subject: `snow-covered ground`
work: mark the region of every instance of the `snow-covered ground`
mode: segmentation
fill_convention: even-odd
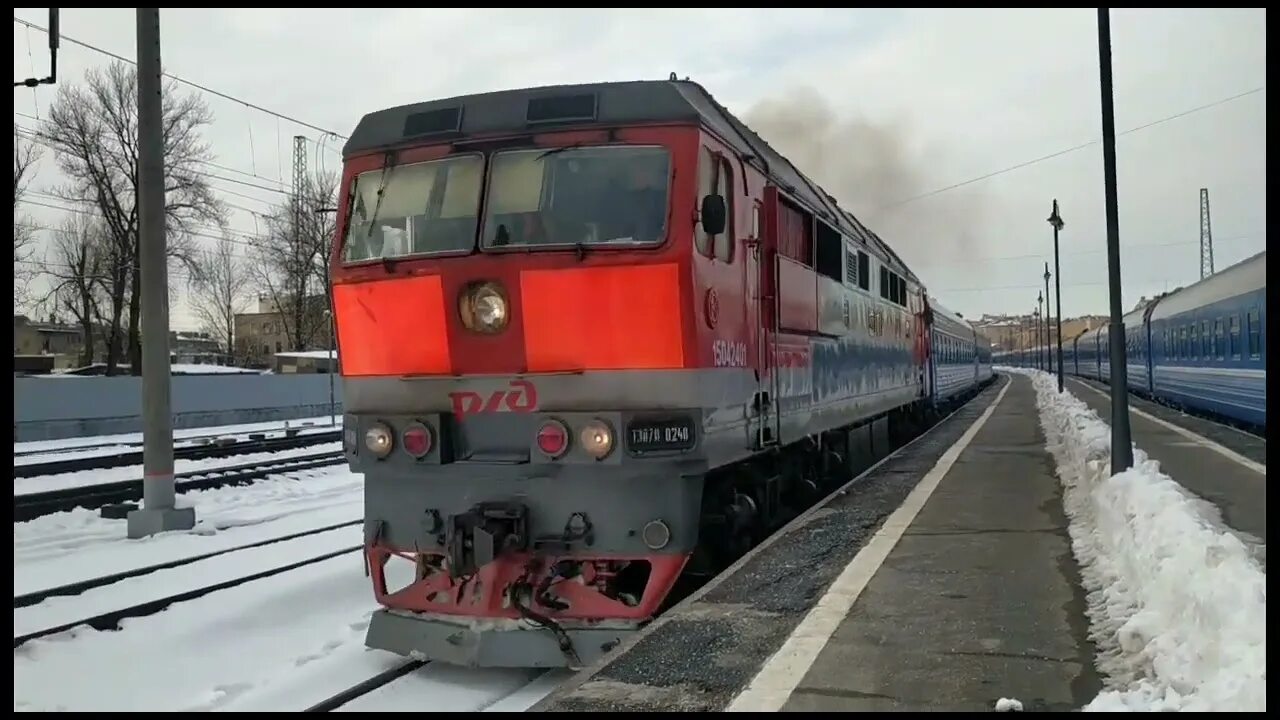
[[[268,372],[263,370],[228,366],[194,363],[171,363],[170,368],[171,374],[178,375],[197,374],[195,375],[228,374],[260,375]],[[100,377],[93,375],[81,375],[70,373],[64,370],[55,370],[47,375],[37,375],[31,376],[40,379],[75,379],[91,377]]]
[[[117,454],[132,444],[140,444],[143,440],[143,433],[126,433],[120,434],[22,442],[14,442],[15,455],[19,453],[33,453],[14,457],[15,464],[26,464],[79,457],[91,457]],[[175,429],[173,433],[178,446],[188,445],[198,438],[234,437],[245,439],[252,433],[279,433],[290,428],[299,428],[299,434],[307,434],[333,431],[332,419],[340,429],[342,420],[340,414],[334,417],[326,416],[233,425]]]
[[[362,527],[353,525],[259,547],[250,548],[122,580],[72,596],[51,597],[36,605],[14,609],[14,635],[24,635],[180,593],[234,580],[295,563],[310,557],[316,557],[362,545]],[[351,555],[358,558],[358,551]]]
[[[167,533],[139,540],[126,539],[126,521],[104,519],[95,511],[83,508],[52,514],[14,525],[14,594],[19,595],[87,579],[201,554],[363,518],[363,476],[351,473],[344,465],[295,472],[286,477],[273,477],[243,486],[178,492],[177,503],[196,507],[197,524],[191,531]]]
[[[1105,679],[1104,691],[1084,709],[1090,711],[1266,711],[1266,575],[1246,544],[1220,523],[1214,508],[1186,491],[1140,449],[1135,447],[1133,468],[1113,476],[1110,472],[1110,428],[1096,413],[1069,392],[1058,394],[1054,377],[1041,371],[1001,368],[1031,376],[1036,389],[1041,421],[1064,488],[1064,502],[1075,555],[1082,567],[1092,638],[1098,644],[1099,668]]]
[[[170,606],[164,613],[122,621],[120,631],[105,632],[83,629],[29,642],[14,651],[14,711],[299,711],[379,672],[404,662],[404,658],[364,648],[364,633],[376,604],[358,552]],[[476,671],[430,665],[388,687],[383,702],[396,699],[408,709],[440,712],[473,711],[510,695],[533,679],[528,672],[504,670]],[[377,697],[369,697],[358,710],[380,702]]]
[[[113,711],[298,711],[405,661],[401,657],[364,648],[364,633],[376,605],[360,554],[355,552],[182,602],[151,616],[123,620],[119,631],[98,631],[85,627],[30,641],[14,651],[14,711],[84,710]],[[87,510],[61,513],[14,525],[14,595],[361,518],[363,507],[362,479],[342,467],[304,472],[305,479],[274,479],[242,487],[180,493],[178,503],[196,505],[198,525],[192,531],[167,533],[141,540],[126,540],[123,520],[106,520]],[[239,551],[95,589],[74,597],[59,597],[15,611],[15,635],[317,556],[361,542],[361,527],[357,525],[268,546]],[[431,664],[355,702],[343,710],[397,709],[432,712],[524,710],[551,691],[568,673],[546,674],[517,670],[474,670]],[[391,574],[413,568],[405,563],[389,566]]]
[[[13,492],[15,496],[32,493],[77,487],[83,487],[139,479],[143,473],[142,465],[102,468],[50,475],[13,479]],[[258,462],[278,461],[298,457],[341,452],[342,446],[341,441],[316,445],[265,452],[253,453],[217,458],[189,459],[175,459],[174,464],[174,473],[184,473],[205,470],[209,471]],[[178,487],[183,483],[179,479]]]

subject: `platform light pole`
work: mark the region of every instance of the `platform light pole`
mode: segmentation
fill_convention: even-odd
[[[1045,370],[1044,353],[1044,345],[1045,341],[1043,333],[1043,295],[1038,292],[1036,315],[1037,346],[1036,351],[1037,361],[1039,369]]]
[[[1105,192],[1107,227],[1107,246],[1110,302],[1109,350],[1111,367],[1111,473],[1116,474],[1132,467],[1132,453],[1129,421],[1125,340],[1121,302],[1121,279],[1118,219],[1118,198],[1116,174],[1116,139],[1114,121],[1113,88],[1109,16],[1109,8],[1098,8],[1098,28],[1101,108],[1102,112]]]
[[[141,271],[142,395],[144,449],[143,508],[131,511],[126,518],[128,538],[141,538],[165,531],[191,529],[195,523],[194,507],[175,508],[174,456],[171,411],[171,374],[168,333],[169,315],[165,224],[164,135],[161,105],[162,81],[158,8],[137,8],[136,12],[138,95],[138,164],[139,246]]]
[[[1019,347],[1020,362],[1022,367],[1031,367],[1029,352],[1030,344],[1030,333],[1028,325],[1030,316],[1021,316],[1019,322]]]
[[[1054,254],[1055,261],[1054,271],[1057,313],[1056,317],[1057,335],[1057,350],[1058,369],[1057,376],[1059,393],[1064,392],[1064,377],[1061,322],[1062,324],[1062,307],[1060,290],[1061,282],[1059,259],[1059,232],[1065,224],[1060,216],[1058,202],[1056,197],[1053,201],[1051,216],[1047,219],[1053,228]]]
[[[328,304],[324,312],[328,333],[328,344],[329,354],[328,358],[329,378],[329,397],[331,426],[336,426],[336,411],[334,381],[335,366],[338,361],[338,352],[335,342],[335,319],[333,313],[333,302],[332,283],[327,280],[326,285]],[[313,211],[318,215],[324,213],[338,213],[338,207],[318,207]]]
[[[1033,308],[1028,317],[1029,321],[1029,329],[1027,337],[1028,342],[1027,353],[1027,364],[1028,368],[1036,368],[1038,364],[1036,359],[1035,348],[1038,341],[1038,318],[1036,314],[1036,308]]]
[[[1035,310],[1033,306],[1032,310],[1027,316],[1025,338],[1025,357],[1026,367],[1030,369],[1035,367],[1034,353],[1035,339]]]
[[[334,343],[334,334],[333,330],[334,324],[332,311],[326,308],[324,312],[328,333],[328,351],[327,364],[329,379],[329,398],[331,426],[336,426],[335,396],[334,385],[334,376],[337,353]]]
[[[1054,366],[1052,348],[1052,335],[1049,320],[1052,315],[1051,304],[1049,298],[1049,283],[1050,275],[1047,262],[1045,262],[1044,281],[1045,279],[1045,316],[1044,320],[1045,326],[1045,338],[1046,344],[1045,351],[1048,371],[1052,374]]]

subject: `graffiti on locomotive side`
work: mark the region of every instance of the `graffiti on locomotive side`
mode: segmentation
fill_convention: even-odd
[[[775,344],[775,372],[777,376],[777,392],[785,407],[787,398],[808,397],[812,391],[811,351],[808,344],[780,343]]]
[[[475,391],[455,391],[448,394],[451,401],[453,414],[460,419],[472,414],[502,412],[527,413],[537,410],[538,402],[537,390],[533,383],[523,379],[510,381],[509,385],[511,389],[495,390],[486,397]]]
[[[729,341],[721,339],[715,339],[712,345],[714,367],[747,367],[747,348],[746,343],[738,341]]]

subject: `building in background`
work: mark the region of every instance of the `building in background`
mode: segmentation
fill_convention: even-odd
[[[974,322],[976,329],[991,342],[995,351],[1010,349],[1014,350],[1031,348],[1037,346],[1036,323],[1040,320],[1031,314],[1017,315],[993,314],[985,314]],[[1107,316],[1091,315],[1072,318],[1062,318],[1062,334],[1064,342],[1069,342],[1083,332],[1099,327],[1107,322]],[[1056,345],[1057,337],[1056,318],[1050,317],[1048,324],[1048,345]],[[1046,339],[1041,334],[1039,342],[1043,343]],[[1042,326],[1041,333],[1046,332]]]
[[[25,315],[14,314],[14,373],[47,373],[53,370],[75,367],[83,348],[82,332],[78,326],[53,321],[47,322],[34,321]]]
[[[234,320],[234,346],[232,354],[237,365],[244,367],[274,368],[276,353],[332,349],[327,298],[323,295],[314,295],[306,298],[301,316],[301,328],[295,328],[294,313],[283,313],[267,294],[259,294],[257,312],[236,314]]]
[[[300,374],[329,373],[332,365],[332,371],[336,373],[340,371],[340,361],[337,357],[337,350],[323,350],[307,351],[287,351],[274,354],[274,365],[273,369],[276,374]]]
[[[227,366],[232,364],[232,354],[207,332],[188,332],[170,331],[170,349],[172,362],[180,364],[209,365]]]
[[[41,374],[79,368],[79,374],[101,374],[105,371],[106,343],[107,330],[97,325],[93,329],[93,362],[86,366],[84,362],[85,339],[80,325],[54,321],[34,321],[24,315],[14,315],[14,356],[15,374]],[[176,366],[228,366],[232,364],[232,355],[209,333],[170,330],[169,337],[171,362]],[[122,374],[129,374],[129,362],[122,362],[119,366]]]

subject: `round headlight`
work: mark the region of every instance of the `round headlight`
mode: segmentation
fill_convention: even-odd
[[[497,333],[507,326],[510,314],[507,300],[501,289],[496,283],[487,282],[473,286],[464,292],[460,300],[459,312],[464,325],[471,330],[484,333]]]
[[[368,449],[378,457],[384,457],[391,451],[393,443],[393,437],[389,428],[382,424],[375,424],[366,431],[365,438],[365,443]]]
[[[582,430],[580,434],[580,442],[584,451],[598,460],[607,457],[613,448],[613,433],[608,424],[601,420],[596,419],[588,423]]]

